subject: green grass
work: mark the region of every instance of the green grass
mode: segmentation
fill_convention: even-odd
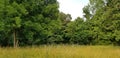
[[[87,46],[71,45],[58,45],[54,46],[56,45],[53,45],[49,46],[45,46],[33,47],[17,48],[0,48],[0,58],[120,58],[120,47],[108,46]]]

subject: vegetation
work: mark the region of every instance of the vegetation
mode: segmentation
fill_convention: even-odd
[[[70,14],[66,14],[58,10],[59,6],[59,3],[55,0],[0,0],[0,47],[0,58],[120,58],[120,47],[119,47],[115,45],[120,45],[120,0],[89,0],[89,4],[83,8],[84,18],[80,18],[80,17],[77,18],[73,21],[71,21],[72,18]],[[90,46],[92,45],[98,45],[96,46]],[[12,48],[14,47],[19,47],[17,48]],[[103,45],[104,46],[99,46],[99,45]],[[60,45],[55,45],[58,44]]]
[[[71,45],[56,45],[58,46],[54,45],[53,46],[49,45],[51,46],[44,46],[34,47],[30,48],[32,47],[18,48],[15,49],[11,48],[0,48],[0,58],[120,58],[120,47],[106,46],[87,46]]]
[[[89,0],[90,2],[88,5],[83,8],[84,18],[77,17],[75,21],[71,21],[71,19],[72,19],[70,14],[64,14],[63,12],[59,12],[58,7],[59,9],[59,2],[58,4],[57,0],[0,0],[0,46],[15,46],[13,47],[22,46],[30,46],[34,45],[51,44],[70,44],[89,45],[120,45],[120,0]]]

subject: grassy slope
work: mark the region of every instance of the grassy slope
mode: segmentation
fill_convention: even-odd
[[[11,48],[0,48],[0,58],[120,58],[120,47],[106,46],[86,46],[70,45],[59,45],[57,46],[46,46],[34,47],[18,48],[15,49]]]

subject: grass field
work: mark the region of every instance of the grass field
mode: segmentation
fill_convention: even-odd
[[[120,47],[108,46],[87,46],[71,45],[58,45],[54,46],[56,45],[53,45],[49,46],[45,46],[33,47],[17,48],[0,48],[0,58],[120,58]]]

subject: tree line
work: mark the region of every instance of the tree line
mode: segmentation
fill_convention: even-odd
[[[51,44],[70,44],[89,45],[120,45],[120,1],[118,0],[89,0],[89,4],[83,8],[84,18],[80,18],[80,17],[77,18],[73,21],[71,21],[72,18],[70,14],[66,14],[58,10],[59,6],[59,3],[56,1],[58,0],[0,0],[0,46],[15,46],[13,47],[22,46],[34,45]]]

